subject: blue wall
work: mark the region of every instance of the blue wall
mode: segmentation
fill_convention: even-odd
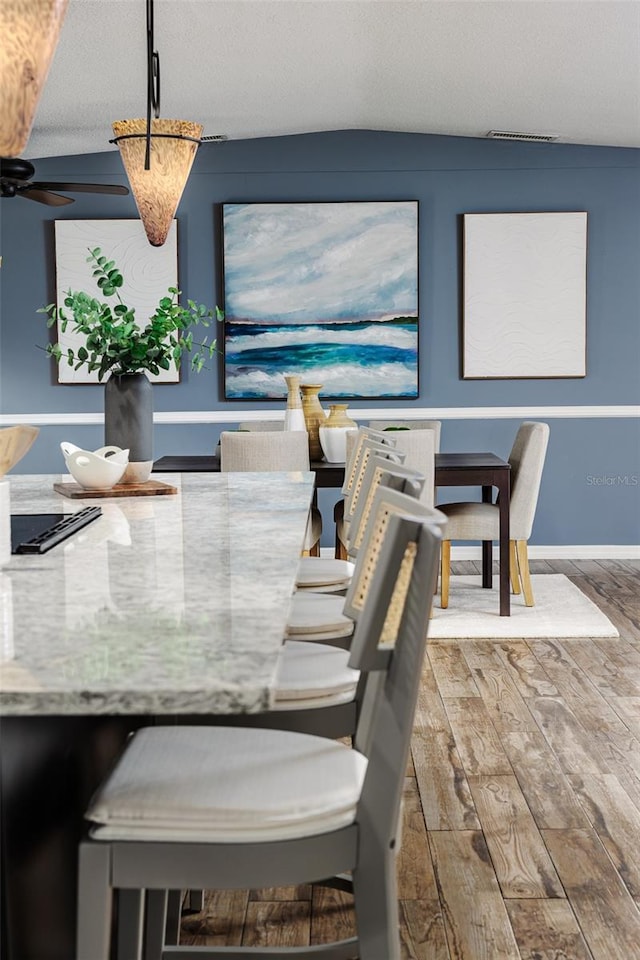
[[[640,400],[640,151],[629,149],[511,142],[366,131],[351,131],[202,145],[178,211],[180,288],[191,298],[210,304],[223,302],[217,283],[218,241],[214,229],[216,204],[229,201],[419,199],[420,338],[420,399],[379,403],[382,407],[575,406],[639,404]],[[587,377],[575,380],[462,381],[459,372],[459,328],[461,309],[461,229],[463,212],[587,210],[588,216],[587,311]],[[36,346],[47,343],[48,333],[36,308],[54,298],[55,271],[53,220],[136,217],[132,197],[77,196],[72,207],[50,208],[21,199],[1,200],[0,414],[102,412],[102,387],[57,385],[52,364]],[[551,419],[551,441],[532,542],[546,544],[631,544],[640,541],[640,439],[636,419],[571,419]],[[233,410],[232,420],[258,404],[222,401],[217,368],[196,375],[184,370],[181,384],[155,386],[156,411]],[[467,420],[461,418],[443,423],[442,449],[490,449],[507,454],[517,425],[517,419]],[[36,160],[39,179],[83,179],[127,183],[117,151],[93,155]],[[60,439],[96,447],[102,442],[101,426],[47,426],[20,469],[49,472],[61,469]],[[209,452],[223,425],[159,425],[155,435],[156,457],[171,452]],[[374,406],[368,400],[351,408]]]

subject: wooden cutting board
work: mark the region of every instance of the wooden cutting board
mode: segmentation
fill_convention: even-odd
[[[119,483],[108,489],[85,489],[75,482],[55,482],[53,486],[55,491],[70,499],[79,499],[154,496],[169,495],[177,494],[177,488],[167,483],[151,479],[141,483]]]

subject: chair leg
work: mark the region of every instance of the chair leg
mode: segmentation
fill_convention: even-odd
[[[113,891],[110,884],[111,868],[111,849],[108,843],[81,842],[79,853],[76,960],[109,960],[111,932]]]
[[[188,891],[185,903],[186,910],[191,913],[200,913],[204,908],[204,890],[200,889],[198,890],[192,890]]]
[[[513,594],[520,594],[520,580],[518,566],[516,546],[516,541],[510,539],[509,544],[510,568],[510,574],[512,590]]]
[[[146,890],[145,915],[144,960],[155,960],[162,956],[162,950],[166,943],[177,944],[178,938],[165,940],[165,931],[167,923],[167,908],[169,892],[162,890]],[[181,901],[181,890],[178,894],[178,900]]]
[[[119,889],[118,894],[117,935],[117,960],[141,960],[142,956],[144,897],[144,891],[140,889]]]
[[[443,540],[441,546],[441,608],[448,608],[449,594],[450,572],[451,540]]]
[[[522,582],[523,592],[526,606],[534,606],[534,601],[529,570],[527,540],[517,540],[516,545],[517,556]]]
[[[400,949],[396,873],[396,852],[388,849],[366,856],[366,862],[353,872],[354,905],[356,917],[360,960],[400,960]]]

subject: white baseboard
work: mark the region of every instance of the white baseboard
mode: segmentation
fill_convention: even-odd
[[[627,559],[640,560],[640,545],[530,545],[528,549],[529,559],[567,559],[572,560],[595,559]],[[451,561],[464,560],[481,561],[481,546],[457,546],[453,545],[451,551]],[[334,557],[334,547],[321,547],[321,557]],[[494,555],[497,555],[497,545],[494,545]]]

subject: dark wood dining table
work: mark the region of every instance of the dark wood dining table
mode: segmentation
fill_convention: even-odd
[[[497,501],[499,509],[499,608],[500,616],[510,616],[509,539],[510,481],[510,463],[490,452],[455,453],[437,453],[435,457],[435,487],[458,486],[481,486],[483,502],[492,502],[494,487],[498,493]],[[165,456],[156,461],[153,468],[154,472],[220,472],[220,459],[218,454],[201,456],[193,455]],[[316,488],[337,488],[343,485],[345,464],[322,461],[312,461],[310,466],[316,477]],[[492,541],[482,541],[482,583],[484,588],[492,588]]]

